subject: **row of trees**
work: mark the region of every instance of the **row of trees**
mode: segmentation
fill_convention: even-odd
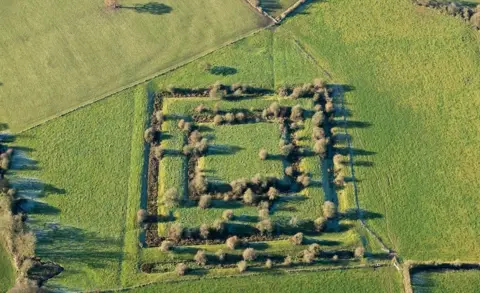
[[[433,8],[452,16],[459,16],[463,18],[467,22],[471,23],[474,28],[480,29],[480,4],[474,8],[455,2],[442,2],[434,0],[416,0],[413,2],[418,5]]]

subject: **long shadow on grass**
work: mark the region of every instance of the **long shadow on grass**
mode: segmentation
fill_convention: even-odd
[[[132,6],[126,6],[122,5],[118,6],[118,8],[125,9],[130,9],[136,11],[134,12],[143,13],[147,13],[155,15],[160,15],[169,13],[173,10],[172,9],[171,7],[162,3],[154,2],[148,2],[150,3],[140,4],[135,4]]]

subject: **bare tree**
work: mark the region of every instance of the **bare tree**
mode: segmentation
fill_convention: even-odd
[[[176,275],[182,276],[186,274],[188,268],[184,263],[180,263],[176,265],[175,272],[178,274]]]
[[[167,252],[171,250],[174,246],[174,243],[170,241],[166,240],[165,240],[161,242],[160,249],[163,252]]]
[[[290,238],[291,243],[295,245],[301,245],[303,243],[304,237],[302,232],[299,232],[297,233]]]
[[[328,219],[333,218],[336,216],[337,208],[335,204],[331,201],[325,201],[323,205],[323,211],[324,217],[326,217]]]
[[[263,148],[259,150],[259,158],[262,160],[266,160],[268,156],[268,152]]]
[[[118,7],[119,7],[118,0],[104,0],[104,4],[106,8],[114,9]]]
[[[210,207],[212,202],[212,197],[209,195],[204,195],[200,196],[199,204],[198,204],[200,208],[205,209]]]
[[[170,208],[177,207],[179,204],[179,197],[178,192],[176,188],[172,187],[173,188],[168,189],[164,194],[163,202],[166,207]]]
[[[256,251],[252,248],[248,248],[244,250],[242,254],[244,260],[247,261],[252,261],[256,259],[257,257]]]
[[[201,224],[199,230],[200,236],[204,239],[208,239],[210,233],[210,229],[208,225],[206,224]]]
[[[232,210],[226,210],[222,213],[222,217],[223,219],[229,221],[227,220],[232,220],[234,216],[234,214]]]
[[[207,258],[204,250],[198,250],[195,256],[194,257],[195,262],[199,265],[204,266],[205,266],[207,262]]]
[[[265,263],[265,268],[267,269],[271,269],[273,267],[273,263],[271,259],[267,259]]]
[[[246,271],[248,267],[248,266],[246,262],[247,261],[241,261],[237,263],[237,267],[240,273],[242,273]]]
[[[237,236],[231,236],[233,237],[229,237],[226,241],[226,246],[230,249],[236,249],[240,243],[240,241]]]
[[[360,246],[356,248],[354,252],[354,256],[357,258],[363,258],[365,253],[365,250],[363,246]]]
[[[315,218],[314,223],[315,229],[317,232],[321,232],[325,229],[326,223],[326,219],[324,217],[320,217],[316,219]]]
[[[148,214],[146,210],[145,209],[141,209],[137,211],[137,223],[140,224],[144,223],[148,216]]]

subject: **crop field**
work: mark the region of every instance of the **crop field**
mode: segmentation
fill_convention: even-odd
[[[424,272],[418,273],[412,276],[413,288],[415,292],[427,292],[431,293],[444,292],[456,292],[460,293],[477,292],[480,285],[480,273],[474,270],[470,271],[462,271],[446,270],[448,271],[434,272]]]
[[[229,292],[398,292],[410,289],[406,278],[407,262],[478,263],[480,252],[478,189],[480,145],[480,62],[480,34],[460,17],[413,4],[411,0],[351,0],[307,1],[280,24],[263,29],[269,21],[243,0],[169,1],[119,1],[119,8],[105,8],[103,2],[82,1],[71,4],[29,0],[32,6],[9,1],[0,15],[0,24],[13,28],[0,33],[0,66],[0,122],[6,122],[15,134],[11,164],[5,173],[6,148],[0,144],[0,175],[6,177],[19,198],[12,213],[27,212],[27,224],[36,235],[35,255],[64,269],[42,285],[51,290],[72,291],[125,289],[129,292],[188,291]],[[410,281],[415,292],[475,292],[479,286],[478,270],[412,272]],[[9,256],[0,248],[0,293],[12,286],[21,269],[11,267]],[[296,1],[290,0],[260,0],[260,6],[275,18]],[[57,117],[30,129],[19,131],[53,117]],[[162,71],[185,62],[175,70]]]
[[[161,2],[121,0],[121,8],[110,10],[104,8],[103,1],[82,0],[71,3],[65,2],[28,0],[28,3],[8,0],[3,6],[0,19],[0,26],[10,28],[0,33],[0,51],[5,53],[0,54],[0,115],[13,131],[18,131],[85,103],[102,97],[125,86],[141,80],[239,37],[267,24],[266,19],[255,12],[243,1],[233,0],[177,1],[169,0]]]

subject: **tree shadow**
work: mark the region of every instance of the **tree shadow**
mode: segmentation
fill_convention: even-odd
[[[360,210],[354,209],[349,209],[340,216],[344,219],[352,220],[369,219],[374,219],[383,218],[383,215],[379,213],[369,211],[361,209]]]
[[[231,155],[236,153],[239,151],[245,149],[243,148],[238,146],[226,145],[210,145],[208,148],[207,155]]]
[[[169,13],[173,10],[172,9],[171,7],[162,3],[154,2],[148,2],[150,3],[140,4],[134,4],[133,6],[129,6],[119,5],[118,8],[127,9],[131,9],[138,13],[147,13],[155,15],[160,15]]]
[[[260,5],[265,12],[270,13],[277,11],[282,8],[278,0],[261,0],[260,3]]]
[[[237,73],[237,69],[236,69],[232,67],[224,66],[214,66],[210,69],[210,73],[216,75],[223,75],[221,76],[233,75]]]

